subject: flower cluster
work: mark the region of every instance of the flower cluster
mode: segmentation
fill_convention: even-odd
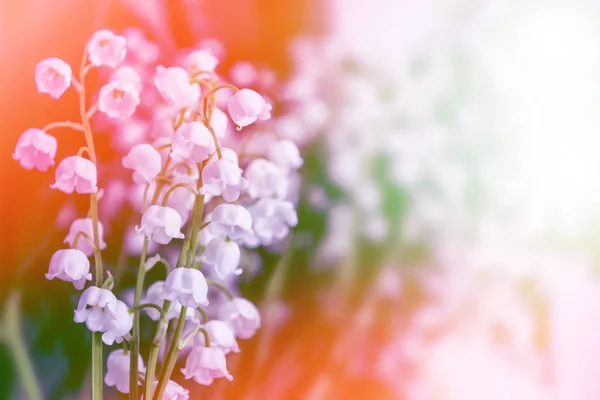
[[[84,144],[77,154],[64,157],[55,169],[55,182],[50,187],[67,194],[77,193],[91,196],[88,217],[73,220],[64,241],[68,248],[57,250],[51,258],[47,278],[71,282],[77,290],[82,290],[74,315],[74,322],[84,323],[93,334],[93,396],[101,398],[102,382],[135,399],[188,399],[189,391],[170,379],[180,353],[187,354],[183,375],[202,385],[210,385],[218,378],[234,379],[227,369],[226,354],[240,351],[237,339],[251,339],[261,326],[260,312],[251,301],[236,295],[233,278],[243,272],[240,266],[243,250],[282,243],[298,221],[293,198],[292,180],[303,161],[294,142],[275,135],[264,135],[260,138],[270,150],[263,155],[246,152],[246,139],[235,132],[271,117],[272,105],[255,90],[230,85],[215,71],[220,62],[219,54],[203,46],[181,53],[176,66],[158,65],[160,50],[138,30],[128,29],[120,36],[109,30],[99,30],[88,40],[78,77],[74,75],[70,65],[57,58],[46,59],[36,65],[35,78],[38,91],[58,100],[70,87],[80,96],[80,122],[57,122],[25,131],[19,139],[13,156],[24,168],[45,171],[55,165],[58,140],[47,132],[66,127],[82,133]],[[128,201],[141,214],[136,225],[127,230],[124,240],[127,251],[140,257],[137,282],[132,299],[119,299],[113,292],[117,280],[107,269],[102,257],[105,248],[104,227]],[[96,154],[92,121],[116,132],[114,146],[123,153],[122,166],[131,172],[131,184],[108,176],[105,187],[99,186],[98,168],[102,168]],[[140,355],[140,319],[143,312],[157,324],[149,356]],[[95,69],[108,78],[89,107],[85,78]],[[145,273],[160,262],[168,268],[166,278],[144,286]],[[122,342],[123,348],[109,353],[106,374],[102,373],[102,341],[107,346]],[[162,362],[161,375],[157,374],[157,360]],[[91,273],[90,256],[95,263]],[[174,331],[166,335],[169,325]]]

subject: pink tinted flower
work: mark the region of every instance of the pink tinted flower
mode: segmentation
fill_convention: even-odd
[[[207,293],[208,295],[208,286],[205,278],[201,271],[191,268],[176,268],[171,271],[167,277],[161,297],[165,300],[174,301],[178,301],[182,306],[186,307],[197,308],[208,304]]]
[[[144,236],[135,231],[135,227],[131,226],[125,231],[124,238],[124,249],[126,253],[131,256],[140,256],[142,252],[144,244]],[[157,251],[158,244],[151,240],[148,244],[147,253],[152,254]],[[137,188],[142,186],[136,185]]]
[[[99,288],[95,286],[91,286],[84,291],[80,297],[77,308],[74,313],[74,321],[78,323],[85,322],[88,329],[92,332],[106,332],[114,327],[114,322],[117,317],[117,304],[118,300],[112,292],[108,290]]]
[[[228,237],[234,240],[245,237],[246,236],[252,234],[252,218],[247,209],[240,205],[224,203],[217,206],[212,213],[211,222],[208,226],[208,230],[213,234],[222,237]]]
[[[233,83],[239,86],[250,86],[254,84],[258,78],[258,72],[256,68],[252,63],[245,61],[239,61],[232,66],[230,70],[230,77]]]
[[[233,378],[227,369],[225,355],[221,349],[214,347],[198,347],[191,350],[187,358],[185,368],[181,369],[186,379],[192,378],[199,384],[208,386],[212,384],[215,379],[224,377],[232,382]]]
[[[204,324],[203,328],[208,332],[211,347],[216,347],[222,350],[226,354],[232,352],[239,353],[240,350],[236,340],[235,335],[231,327],[225,322],[218,320],[212,320]],[[205,338],[202,333],[198,333],[194,338],[194,347],[206,347]]]
[[[298,148],[295,143],[290,140],[281,140],[269,147],[268,154],[269,160],[285,170],[295,170],[299,168],[304,164]]]
[[[126,55],[128,59],[134,58],[132,60],[144,65],[155,63],[158,59],[160,55],[160,50],[157,44],[147,39],[144,33],[141,29],[135,27],[131,27],[125,29],[122,33],[126,40]]]
[[[262,96],[256,92],[250,89],[242,89],[229,98],[227,106],[228,106],[228,111],[233,121],[240,129],[253,123],[258,119],[265,120],[270,118],[272,106],[266,102]]]
[[[188,55],[187,60],[188,71],[192,74],[201,71],[213,71],[217,66],[219,62],[218,58],[213,55],[209,50],[196,50],[192,52]]]
[[[95,164],[91,161],[80,156],[71,156],[62,160],[56,169],[55,174],[56,182],[50,187],[61,191],[68,194],[75,192],[81,194],[91,194],[97,192],[97,172]]]
[[[103,86],[99,92],[98,105],[98,109],[112,118],[119,118],[130,117],[135,111],[140,102],[139,92],[133,84],[127,81],[117,80],[113,80]]]
[[[273,198],[263,198],[248,208],[253,222],[252,227],[255,237],[263,245],[271,245],[281,240],[287,236],[291,227],[296,226],[298,222],[297,214],[293,204],[287,201]]]
[[[57,149],[57,140],[52,136],[40,129],[33,128],[25,131],[19,138],[13,155],[13,159],[17,160],[23,168],[30,170],[35,168],[41,171],[45,171],[51,166],[55,164],[54,159]]]
[[[215,270],[220,279],[224,279],[237,270],[240,262],[241,253],[238,245],[234,242],[228,241],[223,238],[217,237],[208,242],[205,250],[201,257],[202,262],[212,266]]]
[[[111,76],[109,80],[111,81],[115,80],[127,82],[133,85],[136,89],[138,93],[142,93],[143,85],[142,80],[140,76],[136,70],[131,66],[127,65],[123,65],[116,70]]]
[[[123,152],[128,152],[133,146],[146,142],[146,135],[151,128],[149,122],[135,117],[131,117],[116,124],[114,134],[110,136],[111,144],[116,151]]]
[[[204,194],[208,194],[212,196],[222,196],[226,202],[232,202],[238,199],[241,191],[247,189],[249,183],[246,179],[242,177],[242,170],[238,167],[237,158],[233,159],[227,155],[223,150],[223,158],[211,161],[206,165],[202,172],[203,181],[203,185],[200,189],[200,193]]]
[[[134,182],[141,184],[148,184],[160,173],[162,166],[162,161],[159,152],[152,146],[144,143],[132,147],[128,154],[123,158],[122,163],[125,168],[132,169],[134,170],[133,177]]]
[[[115,35],[113,32],[104,29],[96,32],[88,42],[87,47],[88,57],[91,63],[96,66],[106,66],[114,68],[123,61],[126,55],[126,41],[124,37]]]
[[[211,53],[221,61],[225,56],[225,46],[219,40],[212,38],[206,38],[199,41],[197,45],[198,48],[209,51]]]
[[[174,381],[170,380],[166,385],[165,390],[163,396],[163,400],[188,400],[190,395],[190,391],[184,388]]]
[[[189,400],[190,396],[190,392],[175,381],[169,380],[166,384],[162,399],[165,400]],[[158,384],[158,380],[155,380],[153,386],[153,392],[155,392]],[[142,396],[142,400],[144,399]]]
[[[216,106],[213,110],[210,123],[213,130],[218,138],[223,138],[226,134],[229,127],[229,120],[226,114],[222,110],[217,107]]]
[[[81,232],[85,235],[79,235],[76,248],[84,253],[88,257],[94,254],[92,245],[90,241],[93,243],[94,239],[92,222],[92,218],[80,218],[72,222],[69,231],[64,240],[63,243],[67,243],[71,248],[74,244],[77,233]],[[106,249],[106,244],[103,239],[103,227],[102,223],[98,221],[98,229],[100,250]]]
[[[85,286],[85,282],[92,279],[92,274],[89,273],[90,267],[89,261],[85,254],[79,250],[75,249],[62,249],[55,252],[51,259],[48,273],[46,273],[45,277],[50,280],[56,278],[68,282],[72,282],[74,286],[77,290],[81,290]]]
[[[253,199],[266,197],[285,198],[288,192],[289,187],[289,183],[287,175],[279,166],[265,159],[259,158],[252,161],[246,168],[244,175],[250,184],[247,190],[248,195]]]
[[[220,320],[227,322],[231,326],[237,338],[246,339],[252,338],[261,325],[261,319],[258,309],[248,300],[241,298],[235,298],[230,301],[223,303],[220,307],[218,312]]]
[[[164,281],[157,281],[149,286],[143,299],[143,303],[148,303],[155,304],[163,308],[164,300],[162,297],[162,293],[164,289],[165,283]],[[170,320],[178,317],[181,311],[182,305],[176,301],[171,304],[167,313],[167,319]],[[149,308],[144,309],[149,318],[157,322],[160,318],[160,314],[157,309]]]
[[[133,326],[133,314],[129,312],[127,305],[118,299],[117,302],[114,322],[113,327],[102,334],[102,341],[107,345],[112,345],[115,341],[120,344],[123,340],[123,337],[127,335],[131,330]]]
[[[190,159],[197,163],[204,161],[214,151],[215,147],[214,141],[210,132],[202,123],[196,121],[182,124],[175,132],[172,139],[171,154],[172,157],[180,158],[186,160]]]
[[[168,103],[171,108],[177,111],[184,108],[188,108],[197,103],[200,98],[200,86],[196,83],[190,85],[188,73],[183,68],[175,67],[166,68],[162,66],[158,66],[156,70],[156,74],[154,78],[154,82],[161,95]]]
[[[125,394],[129,394],[129,381],[130,361],[131,353],[127,352],[127,353],[121,348],[110,353],[107,360],[107,368],[104,382],[107,386],[111,387],[115,386],[118,391]],[[145,369],[142,357],[139,355],[138,364],[138,370],[140,373],[144,373]]]
[[[72,71],[70,66],[62,60],[54,57],[43,60],[35,66],[35,80],[38,92],[49,94],[52,98],[57,99],[70,87],[72,78]]]
[[[161,244],[167,244],[173,239],[180,239],[184,237],[184,234],[180,232],[182,221],[181,217],[177,212],[177,211],[169,207],[165,207],[156,205],[151,205],[143,214],[140,226],[136,226],[136,231],[145,235],[151,240]]]

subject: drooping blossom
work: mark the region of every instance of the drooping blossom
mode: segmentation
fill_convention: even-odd
[[[208,156],[214,152],[215,146],[214,141],[210,132],[206,126],[198,121],[182,124],[175,132],[172,139],[171,152],[171,156],[185,160],[190,159],[197,163],[204,161]]]
[[[60,98],[65,91],[70,87],[72,78],[72,71],[70,66],[62,60],[58,58],[53,57],[44,60],[38,63],[35,68],[35,79],[37,90],[41,93],[48,93],[52,98],[56,99]]]
[[[76,155],[67,157],[60,162],[55,172],[56,182],[49,187],[57,189],[65,193],[70,194],[74,192],[81,194],[92,194],[97,192],[97,170],[95,165],[92,161]]]
[[[54,157],[55,159],[57,148],[57,140],[52,136],[40,129],[32,128],[25,131],[19,138],[13,155],[13,159],[17,160],[23,168],[30,170],[35,168],[41,171],[45,171],[55,164]]]
[[[229,324],[238,338],[245,339],[251,338],[261,326],[261,319],[259,311],[251,302],[246,299],[238,297],[220,305],[219,312],[218,310],[219,319]]]
[[[287,140],[281,140],[269,147],[268,154],[269,160],[285,170],[295,170],[299,168],[304,164],[298,148],[294,142]]]
[[[252,198],[262,198],[266,197],[285,198],[288,193],[289,187],[289,183],[287,175],[280,167],[273,163],[262,158],[259,158],[252,161],[246,168],[244,175],[249,182],[249,186],[247,190],[248,195]]]
[[[188,400],[190,397],[190,392],[175,381],[169,380],[166,385],[163,395],[163,400]],[[153,388],[154,392],[155,391],[159,381],[155,381]]]
[[[87,257],[82,251],[75,249],[62,249],[55,252],[50,260],[49,271],[45,275],[47,279],[51,280],[55,278],[68,282],[72,282],[74,286],[77,290],[81,290],[85,286],[85,282],[92,279],[92,274],[89,273],[90,267],[90,263]]]
[[[136,226],[136,231],[145,235],[151,240],[161,244],[167,244],[173,239],[182,239],[185,235],[180,231],[182,223],[181,217],[177,212],[177,211],[169,207],[165,207],[156,205],[151,205],[143,214],[140,226]]]
[[[126,55],[126,40],[124,37],[115,35],[114,33],[105,29],[103,29],[96,32],[89,41],[87,45],[87,50],[89,61],[95,66],[106,66],[114,68],[124,60]]]
[[[112,118],[122,118],[131,117],[140,103],[140,95],[134,84],[128,81],[120,80],[112,80],[106,84],[100,89],[98,101],[98,109]]]
[[[159,152],[149,144],[143,143],[132,147],[128,154],[123,158],[122,163],[125,168],[134,169],[133,178],[134,182],[141,184],[148,184],[160,173],[162,165],[162,160]]]
[[[208,284],[202,272],[196,269],[190,268],[176,268],[168,274],[161,297],[166,300],[173,301],[178,301],[185,307],[197,308],[208,304],[207,294],[208,292]]]
[[[213,71],[217,66],[219,62],[218,58],[213,55],[210,51],[203,49],[199,50],[195,50],[188,55],[187,60],[188,71],[193,74],[200,71]]]
[[[63,243],[65,243],[72,247],[79,232],[84,233],[79,235],[77,242],[77,246],[75,248],[81,251],[88,257],[92,256],[94,253],[93,245],[94,241],[92,218],[81,218],[73,221],[71,225],[68,233],[65,237]],[[106,244],[103,238],[104,234],[103,224],[98,220],[99,250],[103,250],[106,248]]]
[[[139,73],[135,68],[129,65],[122,65],[111,75],[109,80],[112,81],[114,80],[128,82],[134,86],[138,93],[141,93],[143,88],[143,83]]]
[[[183,68],[175,67],[166,68],[162,66],[157,66],[154,82],[161,95],[168,103],[171,108],[176,111],[190,107],[199,101],[200,97],[200,86],[196,83],[190,84],[188,74]]]
[[[226,323],[217,319],[213,319],[202,326],[208,334],[210,341],[210,346],[219,348],[223,351],[225,355],[231,352],[237,353],[241,352],[236,340],[235,335],[231,327]],[[194,347],[198,347],[207,346],[204,334],[199,332],[194,338]]]
[[[130,362],[131,354],[122,349],[118,349],[110,353],[107,360],[107,367],[106,374],[104,378],[104,382],[107,386],[112,387],[114,386],[120,393],[129,394],[129,382]],[[144,373],[145,369],[142,357],[139,355],[138,364],[138,370],[140,373]]]
[[[262,96],[256,92],[250,89],[241,89],[228,99],[228,111],[232,119],[237,126],[241,128],[249,125],[258,120],[266,120],[270,118],[272,106],[266,102]]]
[[[107,345],[112,345],[114,342],[121,343],[123,339],[131,330],[133,326],[133,314],[129,312],[129,309],[123,301],[117,300],[114,324],[112,328],[103,333],[102,338],[103,342]]]
[[[74,321],[78,323],[85,322],[88,329],[92,332],[105,332],[114,328],[117,315],[117,306],[118,300],[111,291],[94,286],[91,286],[83,292],[79,299],[77,308],[74,313]]]
[[[225,137],[227,132],[229,128],[229,119],[226,114],[219,107],[214,107],[211,116],[210,124],[217,138],[221,138]]]
[[[212,384],[215,379],[224,377],[230,381],[234,379],[228,371],[226,365],[226,360],[225,355],[220,348],[212,347],[195,347],[189,354],[186,360],[186,367],[181,369],[186,379],[192,378],[199,384],[208,386]]]
[[[254,233],[254,237],[263,245],[268,245],[273,244],[281,240],[287,236],[291,227],[297,226],[298,218],[294,205],[288,201],[271,198],[262,198],[248,208],[252,219],[252,229]]]
[[[148,288],[142,302],[155,304],[162,307],[164,303],[164,299],[162,295],[165,285],[165,281],[156,281]],[[171,304],[166,314],[166,318],[170,320],[178,317],[181,311],[182,307],[181,303],[175,299]],[[156,310],[152,308],[148,308],[144,310],[146,313],[152,320],[157,321],[160,319],[160,313]],[[189,310],[186,314],[186,318],[191,318],[193,315],[193,310]]]
[[[209,231],[215,235],[223,237],[228,237],[234,240],[246,237],[248,235],[252,234],[252,218],[247,209],[240,205],[234,204],[219,204],[212,212],[211,222],[208,226]]]
[[[137,64],[146,65],[152,64],[156,62],[160,56],[160,50],[157,44],[147,39],[145,33],[140,29],[136,27],[129,27],[122,31],[122,35],[126,40],[126,52],[127,62],[132,61]]]
[[[239,167],[237,161],[225,156],[224,151],[223,158],[209,161],[202,171],[203,185],[200,189],[200,194],[207,194],[213,196],[222,196],[225,201],[230,202],[236,201],[239,197],[240,193],[247,188],[249,184],[247,180],[242,177],[242,171]]]
[[[219,278],[224,279],[237,270],[240,262],[240,249],[237,243],[225,239],[225,238],[218,237],[209,241],[201,257],[202,262],[211,266],[215,269],[216,273]]]

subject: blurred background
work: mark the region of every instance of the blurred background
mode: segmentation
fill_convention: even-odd
[[[227,52],[218,72],[233,79],[239,62],[248,62],[256,71],[268,73],[275,117],[259,127],[296,141],[305,159],[297,189],[299,219],[289,250],[259,249],[263,262],[257,266],[251,254],[239,283],[242,293],[260,306],[264,322],[261,331],[227,362],[235,378],[206,388],[190,385],[191,398],[228,399],[395,399],[422,400],[521,399],[592,400],[600,397],[600,281],[597,268],[600,233],[600,112],[600,2],[580,0],[284,0],[0,0],[0,115],[3,127],[0,141],[1,233],[0,301],[3,305],[0,356],[0,398],[27,399],[17,372],[11,338],[16,320],[47,399],[83,399],[89,386],[90,340],[84,327],[73,323],[74,291],[43,278],[52,252],[61,243],[72,215],[85,211],[85,204],[49,189],[53,174],[25,172],[11,156],[18,137],[26,128],[77,117],[77,97],[69,92],[58,102],[37,93],[32,74],[37,61],[55,55],[76,66],[86,41],[97,29],[139,28],[167,60],[202,41],[216,38]],[[135,217],[125,208],[108,222],[106,259],[115,265],[136,265],[136,256],[123,251],[123,222]],[[128,133],[98,129],[104,181],[118,176],[111,164],[120,158]],[[62,155],[76,151],[80,141],[67,131],[60,138]],[[124,267],[120,290],[133,286],[134,275]]]

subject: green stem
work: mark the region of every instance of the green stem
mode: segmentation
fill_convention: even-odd
[[[96,332],[92,334],[92,399],[102,399],[103,395],[103,364],[102,345],[103,347],[102,338],[102,332]]]
[[[18,290],[14,290],[10,296],[6,304],[3,335],[7,347],[12,353],[17,373],[21,382],[22,387],[27,399],[34,400],[42,400],[42,393],[32,363],[29,357],[27,348],[22,330],[20,316],[20,294]]]
[[[133,333],[131,341],[130,374],[130,399],[136,400],[139,398],[138,391],[137,377],[138,369],[138,363],[140,343],[140,302],[146,270],[145,265],[149,241],[148,237],[145,237],[139,264],[134,297],[134,305],[133,309],[134,314]]]
[[[85,82],[84,82],[86,71],[87,51],[84,51],[80,67],[80,79],[77,88],[79,92],[79,102],[80,114],[86,145],[91,161],[97,166],[97,162],[94,143],[86,102]],[[101,334],[94,333],[92,340],[92,374],[93,378],[92,383],[93,400],[101,400],[103,387],[103,362]],[[90,195],[90,216],[92,223],[94,250],[95,272],[95,282],[96,286],[100,286],[103,281],[103,271],[100,245],[98,215],[98,198],[96,192]]]
[[[154,400],[162,400],[166,385],[170,379],[173,370],[179,353],[179,342],[184,325],[187,309],[186,307],[182,307],[179,317],[177,327],[167,355],[163,369],[163,373],[160,379],[154,396]]]

